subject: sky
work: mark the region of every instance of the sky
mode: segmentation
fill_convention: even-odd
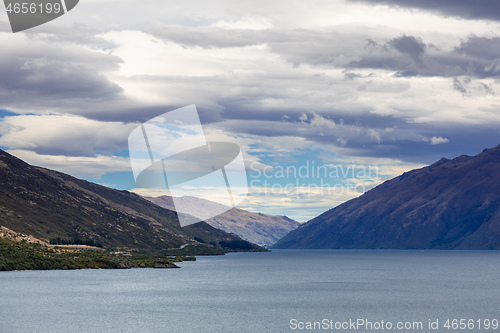
[[[302,222],[357,196],[379,184],[406,171],[431,164],[443,157],[452,158],[462,155],[475,155],[500,143],[500,5],[496,1],[392,0],[234,1],[82,0],[73,10],[52,22],[18,33],[12,33],[4,6],[0,11],[0,148],[32,164],[56,170],[113,188],[154,196],[166,193],[150,188],[140,188],[135,183],[129,160],[127,137],[141,123],[174,109],[195,104],[207,139],[238,143],[245,158],[249,193],[238,207],[256,212],[288,216]],[[186,189],[185,195],[199,194],[206,190],[209,200],[212,188]]]

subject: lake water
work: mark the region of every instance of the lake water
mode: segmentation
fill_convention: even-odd
[[[494,329],[494,319],[500,320],[500,252],[478,251],[392,251],[276,250],[271,253],[239,253],[215,257],[198,257],[198,261],[181,263],[181,269],[151,269],[0,272],[0,332],[276,332],[320,331],[343,332],[385,332],[389,321],[394,332],[500,332],[500,328]],[[457,322],[454,330],[443,327],[448,319],[470,319],[475,328],[460,330]],[[315,330],[307,330],[309,322],[323,325]],[[430,319],[434,326],[438,320],[439,330],[428,329]],[[396,329],[399,322],[409,329]],[[490,330],[484,329],[490,320]],[[350,326],[354,321],[361,326]]]

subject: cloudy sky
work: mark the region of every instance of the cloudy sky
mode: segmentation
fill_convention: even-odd
[[[250,1],[81,0],[77,7],[62,17],[38,27],[13,35],[3,6],[0,11],[0,147],[29,163],[54,169],[107,186],[153,195],[156,190],[137,188],[130,168],[127,137],[140,123],[176,108],[196,104],[206,134],[211,140],[236,142],[241,146],[247,163],[250,193],[240,207],[258,212],[285,215],[304,221],[402,172],[433,163],[443,157],[452,158],[463,154],[474,155],[500,143],[500,5],[493,1],[402,0]],[[317,166],[325,167],[320,174],[312,174]],[[301,167],[309,173],[295,174]]]

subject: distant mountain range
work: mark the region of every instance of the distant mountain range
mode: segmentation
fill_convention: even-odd
[[[252,251],[264,251],[265,249],[243,240],[237,236],[217,229],[203,222],[184,227],[180,226],[175,212],[158,206],[135,194],[127,191],[119,191],[78,179],[62,173],[30,165],[0,149],[0,225],[18,233],[27,234],[47,242],[51,241],[61,244],[79,244],[98,245],[108,249],[155,253],[169,253],[176,252],[194,254],[213,254],[239,250]]]
[[[208,224],[215,228],[223,230],[229,233],[233,233],[250,242],[267,247],[275,243],[282,237],[292,230],[293,230],[301,224],[285,216],[265,215],[267,214],[249,212],[241,209],[227,207],[229,210],[213,218],[206,220]],[[191,211],[195,211],[201,207],[206,211],[212,210],[217,212],[221,211],[220,207],[222,205],[208,200],[186,196],[176,199],[182,201],[183,206],[189,208],[180,213],[188,213]],[[175,209],[171,196],[160,196],[158,197],[145,197],[146,199],[162,207],[173,210]]]
[[[385,182],[362,195],[326,212],[302,225],[281,239],[273,248],[363,249],[500,249],[500,146],[491,149],[487,149],[475,157],[461,156],[451,160],[443,158],[430,166],[408,172],[400,176]]]

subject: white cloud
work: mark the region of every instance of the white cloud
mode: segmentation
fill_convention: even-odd
[[[379,132],[373,129],[369,129],[368,131],[368,135],[374,139],[376,140],[376,142],[380,144],[381,140],[381,136]]]
[[[220,20],[212,26],[232,29],[240,29],[259,30],[263,30],[275,27],[268,18],[260,16],[261,17],[244,17],[240,19],[232,20],[228,21],[224,20]]]
[[[101,122],[84,118],[79,116],[65,115],[22,115],[18,116],[6,117],[0,122],[0,145],[15,149],[28,149],[41,154],[94,157],[96,151],[110,154],[115,151],[127,149],[127,136],[138,124],[124,124],[120,122]]]
[[[449,155],[465,153],[454,137],[474,132],[477,136],[474,148],[500,139],[484,129],[500,125],[498,78],[479,76],[494,73],[497,52],[491,38],[498,37],[498,22],[443,17],[418,10],[407,10],[342,1],[288,1],[285,7],[282,2],[265,0],[247,1],[219,0],[166,3],[156,0],[146,2],[83,1],[70,14],[24,33],[0,32],[0,45],[7,45],[0,52],[0,108],[26,115],[5,118],[0,125],[0,144],[32,162],[76,175],[98,175],[129,168],[127,159],[103,155],[127,148],[126,138],[137,123],[181,106],[197,104],[208,136],[215,141],[237,142],[242,148],[247,162],[263,168],[265,164],[293,162],[296,157],[314,151],[327,163],[371,163],[380,167],[386,178],[423,164],[442,152],[437,145],[444,143]],[[281,198],[256,196],[249,199],[248,207],[264,207],[275,212],[289,210],[299,217],[298,202],[318,211],[348,198],[300,201],[299,197]],[[394,40],[404,35],[411,36],[424,44],[427,55],[413,56],[402,48],[393,48]],[[489,45],[488,59],[482,59],[481,51],[469,54],[478,45]],[[398,67],[407,70],[406,77],[398,75]],[[369,156],[386,156],[382,161]]]
[[[39,166],[65,173],[66,173],[78,178],[85,178],[98,179],[106,173],[116,172],[131,171],[130,162],[128,158],[112,156],[108,156],[98,155],[93,157],[75,156],[52,155],[46,154],[38,154],[32,151],[26,150],[7,150],[7,152],[19,158],[32,165]]]
[[[343,186],[333,187],[328,190],[312,184],[308,186],[290,186],[285,189],[276,186],[272,187],[252,186],[248,188],[249,192],[248,196],[236,207],[253,212],[262,212],[273,215],[285,215],[300,222],[304,222],[318,215],[326,210],[330,209],[348,200],[359,196],[362,187],[358,187],[358,193],[355,188],[350,188]],[[209,187],[192,189],[186,188],[182,191],[176,191],[176,196],[193,196],[202,198],[216,202],[224,202],[225,198],[226,188],[220,188]],[[154,197],[162,195],[171,195],[168,189],[135,188],[130,191],[143,196],[150,196]]]
[[[371,175],[371,174],[376,175],[376,177],[363,178],[363,180],[368,180],[377,184],[384,180],[393,178],[400,175],[405,172],[415,169],[419,169],[427,165],[419,163],[409,163],[397,159],[389,158],[370,157],[342,155],[333,155],[330,153],[323,153],[318,156],[323,159],[325,165],[330,167],[337,165],[345,169],[356,170],[367,170],[364,174]],[[339,149],[339,153],[343,152]]]
[[[447,138],[433,136],[430,140],[430,141],[432,145],[436,145],[446,143],[449,141]]]

